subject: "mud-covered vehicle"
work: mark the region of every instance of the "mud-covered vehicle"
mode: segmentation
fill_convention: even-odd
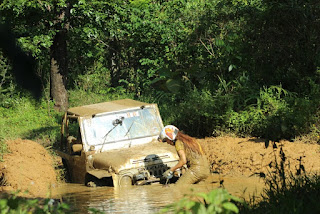
[[[70,182],[83,183],[89,186],[106,185],[120,186],[126,184],[144,184],[156,182],[161,180],[162,173],[174,165],[178,162],[178,157],[174,147],[167,144],[158,142],[157,139],[162,128],[163,124],[156,104],[150,104],[128,99],[119,100],[70,108],[64,115],[61,128],[61,137],[60,148],[57,152],[61,157],[66,170],[66,174]]]

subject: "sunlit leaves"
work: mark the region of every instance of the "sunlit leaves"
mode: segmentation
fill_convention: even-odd
[[[195,193],[188,196],[190,197],[185,197],[177,202],[167,206],[162,212],[168,212],[170,209],[174,213],[195,213],[210,214],[239,213],[239,209],[235,204],[235,202],[243,203],[243,201],[237,197],[230,195],[226,189],[219,188],[213,190],[208,193]],[[195,195],[198,200],[191,200]]]

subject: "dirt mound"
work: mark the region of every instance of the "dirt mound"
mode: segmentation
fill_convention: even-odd
[[[10,153],[3,155],[4,162],[0,162],[0,189],[7,191],[13,191],[20,190],[24,197],[25,196],[44,197],[49,196],[51,188],[55,187],[57,185],[57,181],[56,174],[54,168],[54,163],[50,154],[42,146],[37,143],[33,141],[17,139],[12,141],[8,141],[7,143]],[[28,193],[23,193],[28,190]]]
[[[316,144],[308,144],[301,142],[297,142],[281,141],[274,146],[271,141],[266,149],[265,141],[254,138],[216,137],[218,138],[207,138],[198,140],[203,146],[206,153],[211,164],[211,170],[222,174],[231,175],[239,175],[239,174],[247,176],[256,175],[260,175],[261,172],[265,174],[275,169],[275,158],[278,164],[281,158],[280,155],[281,146],[285,159],[285,165],[286,169],[290,169],[294,174],[302,166],[308,172],[320,173],[320,145]]]
[[[290,168],[293,172],[299,168],[299,164],[303,165],[306,171],[320,173],[320,145],[314,144],[308,144],[301,142],[294,142],[282,141],[276,144],[278,148],[274,148],[272,143],[266,148],[264,140],[252,138],[216,137],[218,138],[211,138],[199,139],[211,164],[211,170],[230,177],[248,177],[262,172],[267,173],[275,166],[270,167],[270,163],[274,162],[276,157],[279,162],[280,158],[279,154],[281,146],[286,158],[286,166]],[[34,141],[17,139],[17,140],[7,142],[10,153],[3,156],[5,162],[0,162],[0,190],[6,190],[10,191],[14,190],[29,191],[29,196],[38,197],[47,197],[50,192],[57,184],[57,180],[52,157],[43,147]]]

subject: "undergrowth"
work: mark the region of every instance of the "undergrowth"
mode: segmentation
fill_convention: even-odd
[[[320,103],[317,98],[303,97],[298,97],[297,94],[289,92],[280,86],[263,87],[259,89],[244,93],[243,88],[235,84],[234,88],[229,85],[230,89],[226,86],[224,91],[218,90],[214,91],[205,89],[191,89],[183,94],[176,94],[160,92],[154,92],[156,96],[151,96],[146,100],[158,104],[162,118],[165,124],[173,124],[193,136],[198,137],[217,136],[223,133],[235,134],[242,137],[252,136],[277,141],[281,139],[293,140],[299,136],[303,136],[308,137],[310,141],[316,142],[320,141],[320,136],[319,111],[318,107]],[[315,94],[314,97],[319,96]]]
[[[112,100],[125,99],[127,98],[134,99],[134,97],[132,94],[123,92],[111,91],[111,92],[107,94],[103,94],[82,90],[73,90],[69,91],[69,107],[73,107],[78,106],[92,104],[97,103],[110,101]]]
[[[241,204],[244,202],[237,197],[230,195],[226,189],[222,188],[218,188],[213,190],[208,193],[194,193],[186,196],[179,201],[175,203],[169,205],[162,209],[159,213],[165,213],[170,212],[182,214],[191,214],[195,213],[200,214],[222,214],[235,213],[239,213],[239,210],[235,203]]]
[[[12,214],[16,213],[23,214],[35,213],[44,214],[59,213],[57,214],[71,213],[70,210],[69,212],[70,208],[66,203],[57,202],[56,200],[52,199],[29,199],[21,197],[19,197],[15,194],[11,194],[13,195],[9,195],[5,198],[0,199],[0,213],[3,214],[12,213]]]
[[[4,161],[3,160],[3,154],[7,153],[8,152],[7,148],[7,144],[3,143],[5,142],[0,141],[0,162]]]
[[[0,214],[28,214],[32,213],[41,214],[67,214],[76,213],[75,207],[70,206],[68,203],[62,202],[57,199],[47,198],[43,199],[37,198],[33,199],[17,196],[18,192],[8,195],[2,195],[2,198],[0,198]],[[89,208],[87,213],[102,214],[103,212],[94,208]]]
[[[53,102],[44,100],[37,102],[30,98],[26,97],[19,98],[15,98],[15,103],[3,103],[0,107],[0,113],[1,117],[0,122],[0,126],[2,127],[0,131],[0,139],[2,142],[8,140],[19,138],[34,140],[46,145],[50,145],[52,141],[54,142],[59,132],[61,113],[57,112],[53,109]]]

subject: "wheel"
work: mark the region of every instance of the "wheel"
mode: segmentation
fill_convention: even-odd
[[[132,186],[132,178],[130,176],[126,175],[125,175],[121,177],[120,176],[119,185],[119,186],[123,187],[124,186],[128,187],[126,186]]]

